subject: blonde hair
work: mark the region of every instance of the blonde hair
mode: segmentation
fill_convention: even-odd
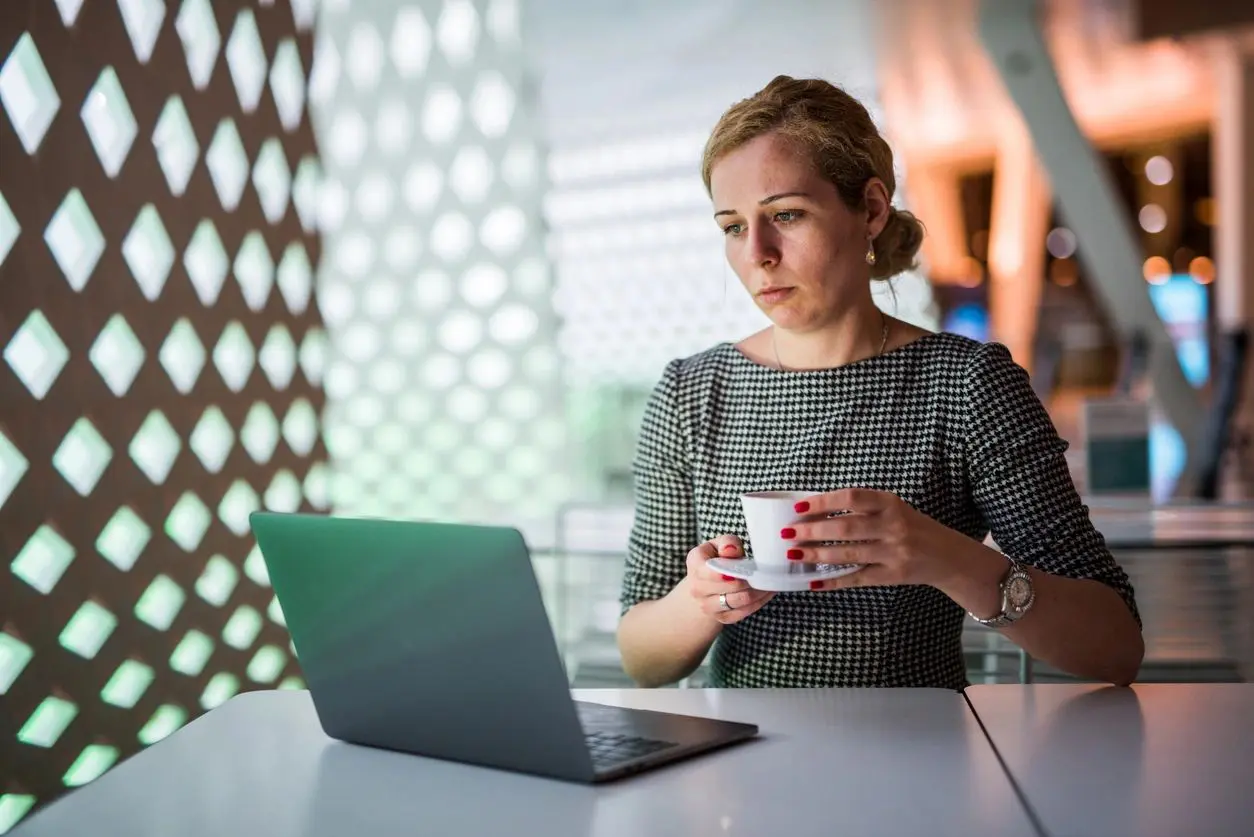
[[[795,79],[781,74],[753,96],[734,104],[723,114],[707,141],[702,160],[702,176],[708,194],[711,187],[711,168],[721,157],[760,136],[773,132],[796,146],[836,188],[843,202],[853,211],[863,208],[865,184],[875,176],[884,182],[890,201],[896,188],[892,153],[863,104],[840,88],[821,79]],[[924,237],[924,226],[912,213],[891,207],[886,225],[874,241],[875,264],[871,266],[871,278],[886,279],[917,266],[916,257]]]

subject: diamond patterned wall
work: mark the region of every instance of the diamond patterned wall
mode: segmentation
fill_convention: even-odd
[[[528,83],[515,0],[425,0],[405,3],[326,3],[322,8],[310,88],[311,110],[325,159],[318,215],[327,250],[318,276],[318,299],[332,340],[327,375],[326,441],[334,467],[331,496],[334,510],[341,514],[490,522],[519,526],[534,546],[551,545],[556,509],[569,494],[561,366],[541,210],[544,177],[534,86]]]
[[[282,619],[248,530],[248,512],[261,507],[287,510],[326,508],[326,470],[319,428],[327,340],[311,290],[320,247],[313,223],[317,161],[304,98],[306,70],[313,63],[310,3],[187,0],[7,0],[0,23],[0,516],[0,832],[63,790],[86,782],[241,690],[300,684]]]

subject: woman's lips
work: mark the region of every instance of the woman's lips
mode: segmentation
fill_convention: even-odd
[[[758,293],[757,298],[764,303],[770,304],[777,303],[785,299],[792,294],[794,289],[790,287],[766,289]]]

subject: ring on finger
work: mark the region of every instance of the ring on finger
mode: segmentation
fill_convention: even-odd
[[[720,604],[723,609],[729,611],[735,608],[728,602],[728,594],[724,592],[725,593],[720,593],[718,599]]]

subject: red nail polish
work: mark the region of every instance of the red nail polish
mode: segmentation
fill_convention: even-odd
[[[810,503],[806,501],[802,501],[795,504],[794,508],[795,512],[799,514],[807,512],[810,508]]]
[[[736,552],[736,546],[732,544],[728,544],[723,547],[723,552]]]
[[[789,549],[786,554],[789,560],[801,560],[803,557],[803,551],[800,549],[793,548],[795,549]]]
[[[723,576],[722,574],[722,580],[727,581],[734,581],[735,577],[728,575],[724,574]]]
[[[810,582],[810,590],[819,590],[823,589],[824,582],[816,580]]]
[[[782,529],[780,534],[782,539],[790,539],[796,537],[796,529],[789,527]]]

